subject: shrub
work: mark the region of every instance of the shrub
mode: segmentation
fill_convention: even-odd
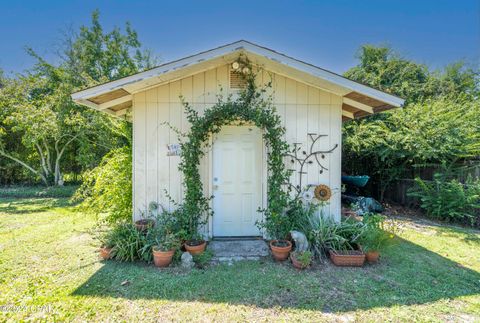
[[[84,182],[74,196],[73,200],[82,201],[80,207],[87,211],[92,212],[99,216],[105,216],[104,220],[109,223],[119,223],[130,220],[132,216],[132,160],[130,147],[125,147],[111,151],[105,156],[99,166],[85,174],[85,178]]]
[[[101,247],[114,249],[117,236],[116,238],[116,236],[117,232],[114,230],[107,230],[106,232],[102,232],[99,236],[98,239],[100,242],[101,243]],[[113,257],[114,250],[112,250],[112,255]]]
[[[155,217],[155,226],[148,228],[145,232],[140,232],[133,223],[129,222],[118,223],[113,225],[108,231],[102,233],[99,240],[103,246],[112,248],[112,258],[122,261],[133,261],[140,260],[150,262],[153,260],[152,249],[156,247],[161,250],[165,251],[179,248],[180,244],[179,234],[177,230],[177,223],[173,213],[164,211]]]
[[[308,223],[301,228],[306,235],[317,257],[321,257],[327,254],[328,250],[335,250],[340,251],[351,250],[355,250],[361,245],[365,251],[373,250],[380,251],[393,244],[395,235],[399,232],[400,228],[395,220],[386,218],[376,214],[366,214],[361,222],[351,218],[344,219],[339,223],[330,218],[316,215],[309,217]]]
[[[425,181],[419,178],[415,179],[417,186],[410,191],[409,195],[419,198],[421,207],[429,217],[436,219],[478,226],[480,225],[480,179],[476,178],[468,177],[464,185],[455,179],[448,180],[443,174],[435,173],[433,181]]]

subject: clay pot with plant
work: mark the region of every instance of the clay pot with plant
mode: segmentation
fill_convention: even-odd
[[[290,258],[294,267],[298,269],[303,269],[307,268],[311,265],[313,256],[312,252],[307,250],[308,251],[298,252],[300,251],[295,251],[290,254]]]
[[[395,232],[397,231],[397,226],[395,220],[386,221],[385,217],[378,215],[368,214],[364,216],[363,221],[365,225],[362,233],[359,239],[359,243],[363,252],[365,253],[366,259],[369,263],[377,263],[382,252],[394,243]]]
[[[111,259],[112,255],[112,248],[106,247],[100,247],[99,252],[102,259],[105,260]]]
[[[173,234],[167,234],[166,236],[162,237],[158,240],[158,244],[152,247],[153,258],[155,266],[160,267],[168,267],[172,263],[173,257],[176,251],[180,245],[177,237]]]
[[[270,242],[270,246],[272,253],[273,256],[276,261],[284,261],[287,259],[292,248],[292,244],[290,241],[286,240],[271,240]]]
[[[289,254],[292,249],[292,245],[290,233],[292,229],[292,223],[291,219],[298,216],[298,210],[302,211],[300,199],[295,199],[290,201],[288,207],[280,214],[265,209],[264,220],[257,222],[257,227],[261,230],[265,230],[268,236],[272,237],[269,243],[273,258],[277,261],[284,261],[288,259]]]
[[[101,244],[101,248],[100,246],[99,251],[100,256],[103,260],[107,260],[113,258],[114,254],[115,240],[115,231],[114,233],[113,229],[102,234],[99,239]]]
[[[184,246],[187,252],[188,251],[192,256],[194,255],[198,255],[204,252],[206,248],[206,242],[200,235],[196,234],[192,236],[185,242]]]
[[[135,222],[135,226],[139,232],[145,232],[149,229],[153,227],[155,223],[153,219],[141,219],[136,221]]]
[[[141,232],[146,233],[147,231],[155,226],[155,222],[154,217],[158,216],[158,212],[155,210],[158,208],[158,204],[155,202],[151,202],[149,205],[148,211],[141,211],[140,214],[140,219],[135,221],[135,226],[139,232]]]

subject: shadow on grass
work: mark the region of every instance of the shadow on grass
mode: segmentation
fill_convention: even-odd
[[[28,199],[10,198],[0,198],[0,213],[19,214],[29,214],[45,212],[49,211],[53,208],[62,207],[73,206],[74,204],[70,202],[68,198],[32,198]]]
[[[314,268],[300,272],[292,268],[289,263],[278,264],[271,261],[247,262],[236,263],[232,266],[223,265],[213,266],[203,271],[199,270],[185,272],[178,268],[159,269],[141,264],[128,264],[109,261],[72,294],[80,296],[119,297],[129,299],[152,299],[176,301],[198,301],[212,303],[223,303],[249,305],[264,308],[269,308],[277,306],[328,312],[339,312],[399,305],[424,304],[441,300],[480,293],[480,273],[469,269],[409,241],[402,240],[400,244],[390,249],[378,265],[367,265],[362,268],[339,268],[329,264],[318,264]],[[122,286],[123,281],[130,282]]]

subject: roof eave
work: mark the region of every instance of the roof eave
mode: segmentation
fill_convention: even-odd
[[[98,110],[105,110],[100,108],[100,105],[90,101],[88,99],[114,91],[127,88],[136,83],[149,83],[145,81],[156,77],[160,81],[162,75],[169,75],[176,74],[174,72],[228,56],[237,52],[244,52],[263,57],[271,61],[304,73],[320,80],[328,82],[333,85],[342,87],[347,91],[357,92],[363,95],[380,101],[392,107],[402,107],[404,103],[403,99],[348,79],[342,76],[269,49],[243,40],[236,42],[197,54],[164,64],[149,70],[73,93],[71,96],[74,101],[80,104],[85,105]]]

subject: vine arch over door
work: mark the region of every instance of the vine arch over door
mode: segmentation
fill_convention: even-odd
[[[264,99],[265,90],[256,90],[254,75],[247,78],[247,88],[241,92],[235,101],[230,97],[223,101],[221,97],[215,105],[205,110],[202,116],[187,102],[183,102],[187,119],[191,125],[190,131],[186,135],[186,139],[181,144],[181,160],[178,168],[184,175],[183,183],[185,190],[183,206],[185,211],[189,215],[188,232],[193,235],[200,225],[205,224],[208,219],[202,216],[213,214],[209,204],[210,197],[205,196],[199,170],[200,160],[205,154],[204,147],[208,147],[208,141],[211,135],[218,133],[224,125],[235,123],[242,125],[246,123],[255,125],[262,130],[262,134],[267,150],[267,205],[263,211],[267,222],[272,218],[281,217],[284,210],[288,206],[289,196],[288,189],[284,189],[284,184],[288,182],[292,170],[285,169],[284,156],[289,153],[289,144],[283,139],[285,132],[280,116],[276,113],[276,109],[271,99]]]

